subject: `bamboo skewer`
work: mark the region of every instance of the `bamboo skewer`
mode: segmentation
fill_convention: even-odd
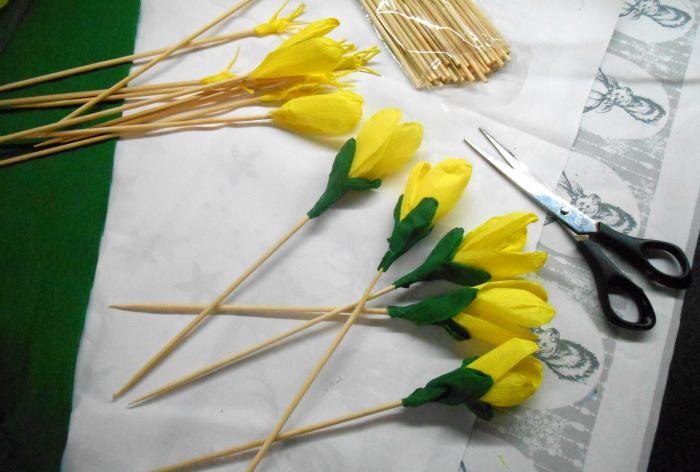
[[[48,124],[2,136],[0,136],[0,143],[31,136],[38,133],[43,132],[53,131],[57,129],[83,123],[107,116],[120,113],[125,111],[156,102],[209,90],[226,86],[230,86],[243,83],[246,79],[244,76],[239,78],[234,78],[215,83],[184,88],[164,95],[145,100],[137,104],[126,104],[98,112],[80,116],[60,122]],[[0,166],[4,162],[0,160]]]
[[[222,359],[168,383],[130,402],[129,407],[137,406],[178,389],[231,365],[257,352],[272,346],[293,335],[310,328],[323,321],[332,319],[338,315],[349,310],[354,310],[359,303],[356,302],[343,307],[331,308],[324,313],[293,328]],[[380,297],[396,289],[395,285],[391,285],[368,296],[368,300]],[[262,307],[267,310],[274,309],[274,313],[289,312],[287,307]],[[363,313],[370,311],[379,314],[386,314],[386,309],[363,309]],[[223,304],[217,311],[224,309]]]
[[[304,427],[294,429],[281,433],[275,438],[275,442],[296,437],[325,429],[334,426],[351,421],[395,409],[403,406],[402,400],[397,400],[329,420],[323,421]],[[208,454],[201,455],[195,458],[183,461],[150,471],[151,472],[170,472],[194,468],[215,461],[232,456],[239,453],[257,448],[263,444],[263,440],[256,440]]]
[[[168,50],[168,47],[161,48],[133,54],[68,69],[47,74],[2,85],[0,85],[0,92],[27,87],[41,83],[106,68],[121,64],[133,62],[160,54]],[[228,34],[195,40],[180,49],[171,55],[171,57],[177,54],[219,45],[257,35],[253,29]]]
[[[263,114],[261,115],[255,115],[239,117],[219,118],[203,118],[178,121],[160,121],[152,123],[148,123],[128,125],[121,125],[105,127],[100,127],[62,131],[49,134],[48,136],[71,136],[87,134],[91,135],[103,133],[110,133],[113,135],[121,136],[124,134],[131,134],[136,132],[160,130],[166,128],[184,128],[197,127],[205,125],[221,125],[259,121],[271,118],[269,114]]]
[[[218,17],[174,45],[134,71],[88,102],[84,104],[59,121],[64,122],[80,115],[91,108],[112,93],[117,91],[134,79],[138,77],[172,54],[172,53],[186,45],[199,36],[206,32],[255,0],[243,0],[226,11]]]
[[[252,264],[235,280],[211,303],[195,317],[138,370],[122,387],[113,394],[113,400],[115,400],[133,387],[163,359],[192,331],[227,298],[254,272],[288,240],[309,222],[310,218],[306,215],[288,231]]]
[[[502,67],[509,58],[508,47],[502,36],[472,1],[452,0],[431,1],[427,0],[395,0],[391,2],[383,2],[379,0],[362,0],[362,4],[376,28],[406,73],[417,88],[478,80],[486,82],[487,76]]]
[[[318,314],[336,310],[340,310],[338,314],[350,314],[354,306],[344,307],[320,306],[263,305],[245,304],[221,304],[216,310],[215,314],[235,314],[261,316],[267,315],[276,316],[300,314]],[[108,308],[129,312],[170,315],[184,315],[197,314],[207,306],[203,304],[113,304]],[[388,312],[385,308],[370,308],[364,307],[363,314],[384,315]],[[380,295],[372,294],[369,299],[373,299]]]
[[[271,446],[278,436],[285,424],[315,380],[320,372],[329,360],[361,312],[374,287],[383,273],[383,269],[379,269],[367,287],[352,313],[343,326],[327,350],[318,362],[282,415],[271,432],[267,437],[255,456],[246,468],[246,472],[253,472],[262,460]]]

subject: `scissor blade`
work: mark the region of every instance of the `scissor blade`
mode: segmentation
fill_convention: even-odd
[[[497,141],[492,135],[482,128],[478,128],[479,130],[498,152],[507,162],[512,168],[517,169],[523,171],[527,169],[525,165],[520,162],[514,155],[511,151]]]
[[[487,161],[520,188],[533,199],[559,219],[563,223],[578,234],[593,232],[597,230],[595,221],[577,209],[571,206],[569,202],[556,195],[535,178],[528,173],[524,173],[511,167],[495,156],[491,155],[472,142],[468,138],[464,138],[465,142],[478,154]]]

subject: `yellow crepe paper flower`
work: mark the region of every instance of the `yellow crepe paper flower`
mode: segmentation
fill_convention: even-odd
[[[555,309],[540,294],[543,290],[539,284],[527,281],[511,280],[504,283],[496,282],[490,282],[476,287],[480,290],[476,297],[466,309],[466,314],[472,315],[497,325],[515,330],[514,325],[527,328],[533,328],[549,323],[556,313]]]
[[[289,2],[289,0],[286,0],[278,10],[273,15],[268,21],[253,28],[253,29],[257,35],[262,36],[273,34],[281,34],[290,29],[301,24],[301,23],[294,20],[304,13],[306,7],[302,2],[289,16],[280,18],[279,15]]]
[[[472,168],[471,164],[464,159],[454,158],[448,158],[433,166],[426,162],[419,163],[411,170],[404,193],[400,213],[401,220],[426,197],[431,197],[438,201],[438,207],[432,222],[437,220],[452,209],[461,196],[471,176]]]
[[[542,381],[542,364],[531,356],[538,350],[537,344],[531,341],[520,339],[511,339],[470,363],[466,367],[477,370],[490,376],[495,384],[479,399],[495,407],[510,407],[520,404],[537,391]]]
[[[351,46],[325,37],[316,37],[282,48],[278,48],[268,54],[263,60],[248,76],[253,79],[276,78],[298,76],[304,76],[310,74],[321,74],[333,72],[341,63],[344,56]]]
[[[419,123],[400,123],[401,111],[395,108],[387,108],[376,113],[366,121],[356,138],[356,152],[349,173],[349,177],[356,178],[377,179],[396,171],[409,161],[422,142],[423,130]]]
[[[310,39],[324,36],[338,27],[340,23],[336,18],[326,18],[311,23],[299,31],[295,33],[279,45],[277,49],[281,49]]]
[[[506,279],[538,270],[543,266],[548,256],[545,252],[522,252],[527,240],[527,225],[538,220],[534,213],[514,212],[505,215],[492,218],[470,232],[464,237],[453,259],[454,262],[483,270],[489,273],[493,279]]]
[[[346,134],[355,128],[361,118],[363,101],[361,96],[351,92],[342,91],[333,93],[300,97],[290,100],[280,107],[274,110],[270,114],[275,124],[299,133],[330,135],[339,135]]]
[[[336,70],[341,71],[345,70],[350,71],[361,71],[375,75],[379,75],[375,70],[366,66],[380,51],[376,45],[367,49],[358,51],[350,55],[346,55],[342,60]]]

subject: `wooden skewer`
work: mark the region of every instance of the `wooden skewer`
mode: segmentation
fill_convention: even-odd
[[[332,319],[341,313],[353,309],[357,306],[357,302],[345,306],[335,308],[324,313],[293,328],[262,342],[256,344],[224,358],[220,360],[179,378],[130,402],[128,406],[131,407],[137,406],[192,383],[224,368],[230,366],[252,354],[272,346],[293,335],[309,328],[323,321]],[[368,296],[368,300],[380,297],[396,289],[396,286],[391,285]],[[220,310],[225,306],[220,306],[218,310]]]
[[[51,133],[46,136],[62,136],[91,135],[106,133],[117,134],[119,135],[136,133],[146,131],[160,130],[166,128],[182,128],[199,127],[205,125],[220,125],[258,121],[270,118],[270,114],[263,114],[259,115],[254,115],[238,117],[210,118],[203,118],[179,121],[171,121],[167,120],[150,123],[127,125],[120,125],[104,127],[96,127],[63,131]]]
[[[162,360],[192,331],[227,298],[256,270],[289,239],[308,223],[310,219],[306,214],[305,216],[297,223],[266,251],[235,280],[211,303],[203,310],[182,329],[143,366],[118,390],[113,395],[113,400],[117,399],[134,386]]]
[[[365,9],[377,27],[377,30],[393,53],[395,57],[411,80],[416,88],[422,88],[429,84],[423,79],[418,76],[416,67],[414,64],[413,59],[406,55],[399,45],[398,46],[390,33],[384,28],[372,6],[369,4],[368,0],[361,0]]]
[[[0,107],[5,108],[12,108],[22,106],[47,103],[52,103],[57,101],[74,100],[78,99],[83,100],[87,100],[99,94],[102,90],[92,90],[90,91],[72,92],[46,95],[16,98],[10,99],[0,100]],[[146,86],[124,87],[119,93],[111,95],[108,99],[111,99],[116,96],[145,96],[170,92],[187,87],[201,85],[201,80],[195,80],[191,81],[168,83]]]
[[[243,0],[226,11],[218,17],[182,40],[157,56],[131,73],[91,100],[69,114],[60,121],[62,122],[78,116],[91,108],[112,93],[117,91],[133,80],[149,70],[158,63],[169,56],[177,50],[188,44],[193,40],[225,20],[239,10],[256,0]]]
[[[79,124],[112,115],[160,101],[214,89],[226,86],[242,85],[248,79],[244,76],[239,78],[234,78],[215,83],[184,88],[164,95],[144,100],[138,103],[132,103],[123,105],[98,112],[80,116],[63,121],[40,126],[2,136],[0,136],[0,143],[31,136],[38,133],[52,131],[62,128]]]
[[[347,422],[398,408],[403,406],[401,399],[374,407],[307,426],[280,433],[274,441],[279,441],[307,434]],[[232,456],[239,453],[257,448],[263,444],[263,440],[257,440],[211,453],[202,455],[192,459],[183,461],[153,470],[150,472],[169,472],[194,468],[211,462]]]
[[[110,67],[121,64],[133,62],[160,54],[168,50],[168,47],[161,48],[111,59],[43,75],[6,84],[0,86],[0,92],[26,87],[49,81]],[[258,35],[251,29],[228,34],[195,40],[176,51],[173,55],[218,45]]]
[[[374,287],[383,273],[383,269],[379,269],[367,287],[352,313],[343,326],[325,353],[318,362],[300,389],[285,410],[283,414],[271,432],[267,437],[255,456],[246,468],[246,472],[253,472],[264,457],[272,444],[276,439],[289,418],[304,396],[315,380],[322,369],[331,357],[359,315],[370,295]]]
[[[326,306],[306,306],[272,305],[232,304],[221,304],[213,314],[265,315],[280,316],[298,314],[315,314],[338,310],[340,307]],[[207,306],[203,304],[113,304],[108,307],[120,311],[167,315],[172,314],[182,315],[197,314]],[[370,308],[364,307],[363,314],[384,315],[388,312],[385,308]],[[354,304],[346,309],[340,311],[339,314],[351,314]],[[370,299],[376,298],[375,294],[371,294]]]

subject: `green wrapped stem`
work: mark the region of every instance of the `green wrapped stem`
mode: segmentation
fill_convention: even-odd
[[[431,197],[423,198],[416,207],[411,210],[402,220],[400,216],[403,194],[398,200],[394,210],[394,225],[391,236],[388,238],[389,248],[383,257],[378,268],[386,272],[393,262],[430,233],[433,227],[433,220],[438,207],[438,201]]]
[[[472,286],[487,282],[492,277],[488,272],[468,266],[456,263],[452,261],[462,241],[464,232],[463,228],[454,228],[445,235],[436,245],[424,262],[411,272],[397,279],[393,284],[398,287],[407,288],[412,284],[420,281],[445,280],[461,285]]]
[[[470,287],[465,287],[446,295],[434,296],[417,303],[405,306],[390,306],[386,309],[390,317],[399,318],[410,321],[419,326],[432,325],[442,326],[456,340],[465,340],[470,338],[469,332],[451,319],[464,310],[476,297],[478,290]]]
[[[356,139],[350,138],[341,148],[336,156],[328,179],[328,183],[324,192],[312,208],[307,214],[312,219],[318,217],[329,208],[345,194],[349,190],[365,190],[378,188],[381,184],[381,179],[376,179],[372,180],[361,178],[350,178],[349,174],[356,151]]]
[[[494,381],[490,376],[477,370],[466,367],[477,358],[473,357],[465,359],[461,367],[429,381],[424,387],[417,389],[408,396],[402,399],[403,407],[416,407],[431,402],[453,405],[465,404],[477,417],[488,420],[492,418],[493,412],[491,405],[478,399],[483,396],[492,388]]]

